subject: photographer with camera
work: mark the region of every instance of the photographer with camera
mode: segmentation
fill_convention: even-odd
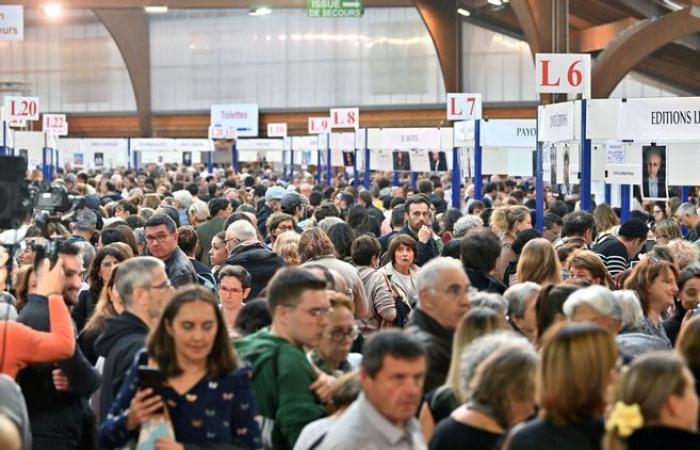
[[[36,290],[48,301],[48,321],[50,325],[49,332],[37,331],[23,324],[0,317],[0,372],[14,378],[19,370],[31,363],[48,362],[67,358],[71,356],[75,349],[75,337],[69,313],[62,296],[64,275],[62,264],[59,260],[53,269],[49,269],[49,262],[45,259],[40,268],[41,278]]]
[[[17,378],[24,393],[32,426],[33,450],[45,449],[49,450],[91,448],[83,443],[84,436],[94,442],[95,434],[95,420],[87,405],[87,397],[99,387],[99,373],[87,360],[76,345],[71,356],[54,364],[34,364],[22,370]],[[73,244],[60,244],[56,242],[50,242],[43,248],[35,250],[36,256],[50,260],[56,259],[56,266],[62,268],[63,283],[54,290],[40,290],[38,294],[28,294],[27,303],[20,312],[18,321],[38,331],[49,331],[49,302],[46,298],[60,295],[66,305],[72,305],[76,303],[81,284],[82,262],[77,246]],[[43,285],[46,272],[38,274],[38,285]]]

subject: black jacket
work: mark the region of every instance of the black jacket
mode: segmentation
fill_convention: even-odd
[[[126,311],[118,316],[107,320],[104,332],[95,345],[95,349],[99,355],[105,358],[102,375],[102,387],[100,393],[100,402],[99,421],[102,422],[106,416],[116,395],[119,391],[121,385],[139,350],[144,349],[146,337],[149,331],[148,326],[136,316]]]
[[[173,253],[165,262],[165,267],[166,273],[171,283],[175,288],[183,286],[188,284],[197,282],[197,277],[193,266],[190,260],[184,252],[178,247]]]
[[[548,420],[538,418],[527,422],[511,433],[509,450],[600,450],[602,446],[602,440],[604,433],[604,424],[602,419],[594,418],[585,418],[577,423],[558,425]]]
[[[427,243],[424,243],[419,240],[416,234],[412,231],[407,224],[401,231],[401,233],[407,234],[416,240],[417,248],[417,253],[415,263],[418,266],[422,266],[430,260],[440,255],[440,251],[436,240],[431,236]]]
[[[268,233],[267,234],[266,222],[269,217],[273,214],[273,211],[268,205],[264,204],[257,213],[257,225],[258,229],[263,237],[266,237]]]
[[[628,450],[656,450],[660,449],[687,450],[700,448],[700,436],[696,433],[674,428],[659,426],[648,426],[635,431],[628,439]]]
[[[229,257],[225,260],[224,265],[239,265],[243,267],[251,274],[252,280],[251,292],[249,298],[254,299],[267,284],[277,270],[285,266],[286,262],[282,257],[267,249],[260,243],[235,246]]]
[[[53,364],[37,364],[29,366],[18,373],[17,380],[24,394],[30,419],[34,450],[61,448],[65,446],[78,448],[83,432],[84,405],[83,396],[87,397],[99,387],[100,381],[99,373],[87,360],[77,346],[72,358]],[[48,298],[39,295],[30,294],[18,317],[18,321],[36,330],[49,332]],[[69,381],[71,390],[67,392],[59,392],[54,388],[52,372],[57,367],[62,369]]]
[[[422,392],[426,393],[444,384],[449,370],[452,348],[453,332],[444,328],[434,319],[417,307],[411,312],[405,329],[406,333],[416,336],[424,344],[427,354],[427,372]]]
[[[680,301],[676,301],[674,311],[672,315],[668,319],[663,322],[663,326],[665,330],[667,335],[671,341],[672,345],[675,346],[676,341],[680,331],[681,324],[685,315],[687,311],[683,307]]]
[[[466,268],[466,272],[472,286],[480,291],[492,293],[503,294],[506,289],[505,285],[493,277],[476,270],[470,268]]]
[[[71,316],[75,323],[79,332],[82,331],[85,325],[94,311],[98,300],[98,296],[88,289],[80,292],[77,304],[71,309]]]

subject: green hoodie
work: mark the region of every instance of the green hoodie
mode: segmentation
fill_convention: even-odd
[[[270,334],[269,328],[265,328],[235,343],[236,349],[241,357],[251,363],[253,368],[252,381],[259,413],[266,421],[274,419],[274,426],[269,437],[270,430],[266,428],[267,423],[263,424],[263,442],[271,440],[272,449],[292,449],[302,429],[309,423],[326,415],[325,409],[309,386],[317,378],[302,348],[292,345],[289,341]]]

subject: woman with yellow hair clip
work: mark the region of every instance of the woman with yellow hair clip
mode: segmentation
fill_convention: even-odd
[[[654,450],[666,448],[675,450],[700,449],[700,437],[697,433],[698,399],[695,388],[695,380],[681,357],[670,353],[650,353],[635,360],[624,373],[618,383],[615,402],[606,422],[606,433],[603,446],[604,450]]]

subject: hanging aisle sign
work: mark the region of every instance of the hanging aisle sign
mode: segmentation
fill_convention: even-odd
[[[57,136],[68,136],[68,125],[67,120],[65,114],[43,114],[43,124],[42,131],[49,131],[53,132]]]
[[[162,151],[171,152],[177,150],[177,146],[175,139],[165,138],[137,138],[131,140],[131,149],[134,151]]]
[[[538,140],[541,142],[548,142],[567,141],[575,139],[575,106],[574,102],[564,102],[555,104],[538,106],[538,125],[539,129]]]
[[[23,6],[11,5],[0,5],[0,41],[22,41],[24,37],[24,29]]]
[[[322,136],[320,137],[315,135],[313,136],[293,136],[291,139],[291,148],[295,151],[304,151],[315,150],[320,149],[319,144],[320,141],[323,141],[325,149],[326,136]]]
[[[591,65],[590,54],[556,53],[537,53],[535,61],[536,67],[536,93],[551,93],[582,94],[584,98],[589,98],[591,91]]]
[[[210,125],[214,126],[233,127],[236,131],[238,137],[258,137],[258,123],[259,109],[257,104],[234,104],[232,105],[212,105],[210,113]]]
[[[270,138],[274,137],[278,137],[287,138],[287,123],[269,123],[267,126],[267,136]]]
[[[24,121],[29,120],[34,121],[39,120],[39,115],[40,111],[39,106],[39,97],[30,97],[6,96],[4,99],[4,111],[8,120],[19,120]]]
[[[266,151],[275,150],[280,151],[284,150],[285,144],[284,139],[241,139],[237,141],[237,149],[241,151]]]
[[[441,145],[441,136],[439,128],[391,128],[387,129],[381,129],[377,135],[370,134],[369,137],[368,147],[375,149],[391,149],[400,150],[423,149],[439,149]]]
[[[359,129],[359,108],[335,108],[330,110],[330,126],[332,129],[341,128],[352,128]]]
[[[628,99],[621,104],[621,114],[619,130],[619,136],[621,140],[633,139],[637,141],[664,141],[668,142],[679,141],[700,141],[700,97],[669,97],[667,98],[642,98]]]
[[[447,93],[447,120],[471,120],[480,119],[482,115],[482,98],[481,94],[455,93]]]
[[[494,120],[486,120],[481,122],[481,132],[480,139],[482,147],[519,147],[536,148],[537,124],[535,119],[496,119]]]
[[[208,139],[175,139],[175,148],[177,151],[188,152],[214,152],[214,146],[212,141]]]

